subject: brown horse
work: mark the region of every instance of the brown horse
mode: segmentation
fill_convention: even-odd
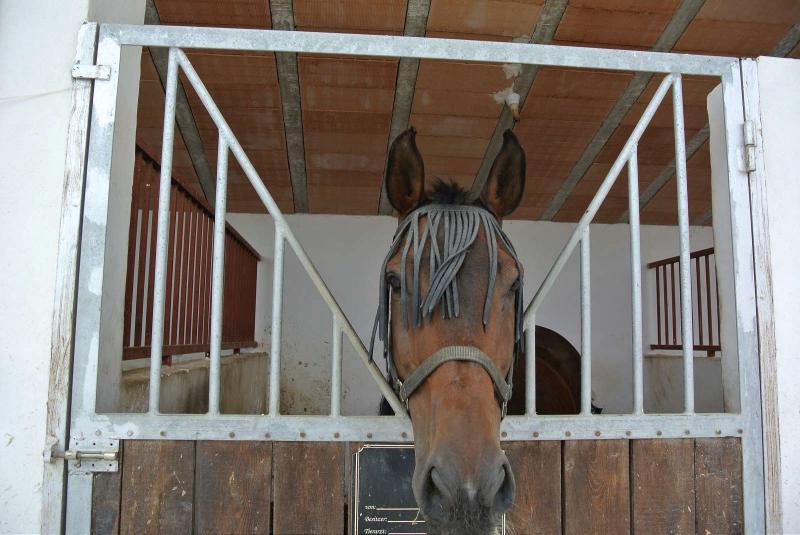
[[[389,151],[386,181],[387,194],[400,219],[397,236],[384,265],[382,287],[383,319],[381,328],[390,374],[401,397],[407,402],[415,437],[415,466],[412,489],[432,533],[493,534],[501,514],[511,507],[515,493],[514,476],[500,444],[499,427],[511,389],[507,388],[520,346],[522,268],[501,226],[502,218],[513,212],[522,197],[525,175],[525,155],[513,132],[507,131],[482,193],[474,197],[456,185],[437,181],[431,189],[425,189],[424,165],[411,128],[398,137]]]

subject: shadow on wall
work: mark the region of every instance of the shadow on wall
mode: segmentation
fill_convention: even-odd
[[[644,356],[644,395],[645,413],[683,413],[683,361],[681,355],[667,355],[658,354]],[[695,411],[699,413],[724,413],[722,382],[721,356],[709,357],[694,357],[695,397]]]
[[[268,373],[268,356],[264,353],[247,353],[222,358],[221,375],[221,412],[231,414],[261,414],[266,412],[266,384]],[[202,358],[162,367],[161,402],[160,411],[166,413],[205,413],[208,409],[208,359]],[[121,412],[146,412],[148,407],[149,377],[149,368],[140,368],[123,372],[120,400]]]

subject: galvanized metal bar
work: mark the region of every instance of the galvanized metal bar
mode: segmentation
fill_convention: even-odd
[[[586,226],[582,231],[580,253],[581,333],[581,405],[580,414],[585,415],[591,415],[592,395],[591,391],[592,377],[591,338],[591,284],[590,261],[590,226]]]
[[[382,416],[339,416],[317,415],[313,416],[223,415],[213,416],[200,414],[162,415],[154,417],[140,413],[113,413],[90,416],[81,422],[83,429],[99,430],[104,437],[131,439],[207,440],[337,441],[366,441],[409,442],[414,439],[410,419]],[[554,440],[667,438],[740,437],[745,417],[741,415],[716,413],[691,415],[677,414],[613,415],[564,415],[508,416],[501,422],[500,431],[505,434],[503,440]]]
[[[628,162],[628,173],[629,211],[631,215],[630,228],[631,293],[632,321],[633,392],[633,414],[643,414],[643,356],[642,323],[642,300],[640,228],[638,198],[638,148],[632,152]]]
[[[284,236],[282,231],[276,224],[275,235],[273,266],[272,309],[271,344],[270,349],[269,403],[269,414],[276,417],[279,413],[280,387],[280,369],[281,347],[283,282],[284,256]]]
[[[746,108],[748,118],[758,119],[757,92],[751,89],[744,93],[740,65],[735,65],[722,78],[722,86],[729,194],[730,200],[730,221],[734,286],[734,300],[738,357],[741,413],[744,418],[742,444],[744,528],[747,533],[765,533],[765,506],[764,469],[760,367],[756,305],[757,301],[755,285],[754,259],[750,190],[751,184],[749,175],[740,167],[739,150],[744,144],[743,129]],[[742,60],[749,84],[756,83],[755,63],[748,60]]]
[[[283,215],[238,141],[191,64],[183,52],[179,51],[178,56],[182,68],[213,121],[230,146],[231,150],[258,196],[275,222],[276,232],[280,231],[295,253],[299,261],[331,311],[341,319],[341,326],[344,333],[348,338],[359,357],[375,381],[381,393],[388,401],[398,417],[406,417],[405,407],[400,401],[378,367],[371,359],[364,345],[308,256],[292,232]]]
[[[531,302],[526,309],[524,322],[526,327],[530,326],[530,320],[541,305],[573,251],[579,240],[584,228],[590,224],[617,178],[620,172],[638,143],[645,129],[649,124],[657,109],[672,84],[675,75],[668,75],[662,81],[614,163],[604,179],[572,234],[560,253]]]
[[[178,66],[177,49],[170,48],[165,105],[160,177],[156,247],[155,272],[153,282],[153,319],[151,339],[149,398],[148,412],[155,415],[159,412],[164,315],[165,303],[165,284],[168,238],[170,197],[175,118],[176,95],[178,78]]]
[[[737,59],[730,57],[706,56],[672,53],[562,46],[415,37],[266,30],[209,28],[166,26],[121,25],[108,25],[108,31],[123,45],[155,46],[189,48],[334,54],[381,57],[401,57],[488,62],[532,64],[567,67],[667,73],[678,72],[697,75],[721,75]]]
[[[336,417],[341,416],[341,395],[342,373],[342,332],[338,318],[334,315],[332,319],[332,361],[331,384],[331,407],[330,412],[331,416]]]
[[[684,397],[684,413],[689,414],[694,413],[694,375],[691,278],[689,225],[685,135],[681,75],[674,75],[672,89],[673,105],[678,214],[680,261],[680,290],[681,326],[683,361]]]
[[[218,414],[220,405],[220,382],[222,331],[222,319],[224,292],[226,217],[226,204],[228,157],[229,150],[227,142],[220,136],[218,144],[216,190],[215,194],[216,203],[214,216],[212,262],[211,313],[210,321],[209,376],[209,414]]]
[[[525,340],[526,370],[525,380],[526,394],[526,415],[532,416],[536,415],[536,360],[535,337],[535,317],[531,316],[530,324],[524,332]]]

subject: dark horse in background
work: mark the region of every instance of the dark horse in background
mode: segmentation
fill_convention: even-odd
[[[515,498],[514,475],[500,444],[500,424],[507,401],[508,414],[524,414],[524,356],[521,346],[521,328],[523,271],[510,242],[501,229],[502,219],[517,207],[522,197],[525,179],[525,154],[513,132],[507,131],[482,193],[474,197],[456,184],[437,181],[426,190],[423,159],[416,145],[413,127],[394,140],[388,158],[386,182],[387,195],[399,218],[398,230],[381,273],[383,336],[390,378],[408,406],[415,437],[415,468],[412,484],[414,495],[432,533],[485,535],[495,533],[501,514],[510,508]],[[579,412],[580,356],[564,338],[549,329],[536,327],[537,380],[537,408],[539,414],[569,414]],[[437,357],[453,348],[473,356],[443,360]],[[416,383],[412,393],[403,392],[403,383]],[[422,369],[426,371],[418,382],[412,377]],[[392,413],[386,402],[382,403],[382,413]],[[509,387],[513,375],[513,397]]]

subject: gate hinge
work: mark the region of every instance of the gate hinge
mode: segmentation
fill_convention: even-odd
[[[756,130],[755,123],[751,120],[746,120],[743,125],[744,145],[744,159],[745,171],[752,172],[756,170]]]
[[[72,438],[70,448],[65,451],[56,450],[54,445],[50,451],[45,453],[46,459],[52,462],[57,458],[62,458],[69,462],[69,469],[71,473],[110,472],[118,472],[119,454],[119,441],[115,439],[84,439]]]
[[[72,77],[78,79],[110,80],[111,67],[107,65],[74,64],[72,68]]]

